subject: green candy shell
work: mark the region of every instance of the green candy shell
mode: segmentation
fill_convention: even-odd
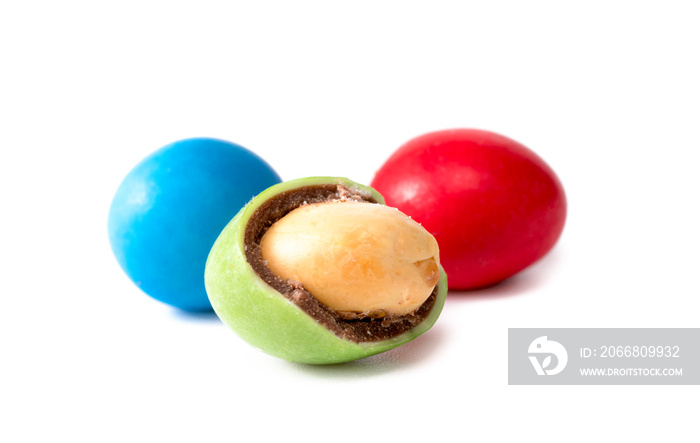
[[[270,286],[256,274],[245,258],[244,245],[244,233],[247,222],[258,207],[273,196],[293,189],[320,184],[342,184],[347,187],[369,194],[379,203],[384,204],[384,198],[372,188],[354,182],[346,178],[328,177],[313,177],[284,182],[273,186],[262,192],[243,208],[227,225],[214,244],[207,261],[205,273],[205,286],[212,305],[220,319],[250,344],[271,355],[290,361],[312,364],[330,364],[352,361],[387,351],[410,341],[430,329],[437,319],[444,305],[447,291],[446,275],[441,267],[436,301],[427,317],[414,328],[390,339],[374,342],[357,343],[338,337]]]

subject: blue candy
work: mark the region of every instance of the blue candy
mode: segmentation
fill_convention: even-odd
[[[208,254],[219,234],[245,203],[265,189],[280,182],[280,177],[264,160],[242,147],[225,141],[203,138],[196,138],[179,141],[164,147],[142,160],[124,179],[117,191],[110,209],[108,225],[110,243],[117,260],[130,279],[144,292],[158,300],[186,311],[206,311],[212,309],[204,286],[204,271]]]

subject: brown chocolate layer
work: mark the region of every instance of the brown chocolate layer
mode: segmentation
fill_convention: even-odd
[[[420,308],[408,315],[393,317],[348,319],[347,313],[339,313],[323,304],[304,288],[301,283],[291,280],[283,280],[271,271],[262,258],[260,246],[261,239],[269,227],[288,213],[302,205],[332,201],[353,201],[377,203],[371,196],[348,188],[340,184],[322,184],[299,188],[279,194],[269,199],[258,208],[248,221],[245,231],[244,241],[247,260],[258,275],[272,287],[294,303],[337,336],[356,342],[365,342],[380,341],[397,336],[419,324],[429,313],[436,299],[437,287]]]

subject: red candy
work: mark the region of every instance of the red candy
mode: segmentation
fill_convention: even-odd
[[[387,205],[396,207],[423,225],[439,242],[441,263],[447,272],[450,289],[461,290],[474,289],[493,285],[521,271],[545,255],[555,244],[563,229],[566,216],[566,201],[563,188],[553,170],[531,150],[509,138],[490,132],[472,129],[459,129],[434,132],[415,138],[398,149],[378,171],[371,185],[385,197]]]

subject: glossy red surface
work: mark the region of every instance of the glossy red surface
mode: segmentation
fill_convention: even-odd
[[[429,133],[413,139],[398,149],[378,171],[371,185],[384,196],[388,205],[396,207],[419,222],[436,237],[440,247],[441,263],[447,272],[449,289],[466,290],[493,285],[521,271],[542,257],[554,246],[564,227],[566,216],[566,199],[562,185],[552,169],[532,151],[516,141],[488,131],[469,129],[457,129]]]

